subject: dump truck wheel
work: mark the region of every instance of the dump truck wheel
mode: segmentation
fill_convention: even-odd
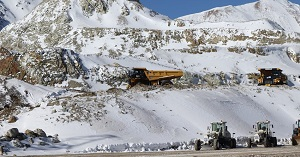
[[[219,150],[220,148],[220,144],[218,139],[214,139],[213,144],[213,149],[215,150]]]
[[[162,86],[169,85],[173,85],[173,83],[169,80],[162,80],[161,83]]]
[[[248,138],[247,141],[247,148],[251,148],[251,138]]]
[[[201,148],[201,140],[199,139],[198,138],[195,142],[195,146],[194,146],[196,151],[199,151]]]

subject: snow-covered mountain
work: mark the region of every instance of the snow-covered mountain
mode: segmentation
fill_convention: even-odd
[[[215,23],[218,22],[233,22],[242,23],[252,21],[265,20],[264,23],[272,25],[277,28],[281,28],[287,31],[300,32],[300,18],[299,16],[300,12],[300,8],[299,4],[295,4],[286,0],[259,0],[259,1],[239,6],[227,6],[213,9],[199,13],[183,16],[178,19],[190,20],[194,23],[211,22]]]
[[[41,128],[51,135],[58,134],[61,143],[53,143],[51,138],[32,138],[40,142],[30,143],[23,140],[17,145],[5,136],[5,146],[15,154],[38,154],[110,151],[114,148],[108,144],[126,144],[114,146],[125,151],[134,151],[129,145],[144,150],[147,144],[142,145],[139,143],[163,143],[162,147],[167,146],[166,142],[189,141],[193,138],[203,138],[207,127],[211,121],[227,120],[231,132],[235,132],[237,136],[247,136],[255,121],[269,119],[274,125],[277,138],[287,139],[292,135],[291,127],[299,115],[299,101],[297,97],[300,93],[300,58],[299,5],[283,0],[271,1],[264,0],[240,6],[228,6],[172,20],[145,7],[137,0],[42,0],[0,1],[2,10],[1,19],[4,28],[0,31],[0,76],[0,103],[1,135],[11,128],[17,128],[23,132],[27,129],[33,130]],[[149,69],[180,69],[184,71],[184,76],[175,82],[176,86],[170,88],[137,86],[126,90],[127,70],[132,67],[145,67]],[[257,86],[257,82],[253,77],[259,68],[275,68],[281,68],[288,77],[288,86],[268,87]],[[45,145],[46,152],[36,151],[42,141]],[[9,116],[16,116],[15,122],[9,123]],[[35,147],[24,148],[28,143]]]

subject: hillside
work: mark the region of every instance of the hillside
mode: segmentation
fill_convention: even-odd
[[[179,18],[180,19],[188,20],[194,23],[211,22],[215,23],[218,22],[232,22],[241,23],[245,22],[262,20],[266,19],[269,20],[264,22],[268,25],[269,24],[275,27],[281,28],[286,31],[295,32],[299,32],[300,28],[300,19],[298,15],[300,14],[300,8],[299,4],[292,3],[287,0],[278,0],[274,1],[264,0],[258,0],[260,1],[239,6],[227,6],[213,9],[199,13],[184,16]]]
[[[297,97],[300,93],[300,64],[299,4],[294,4],[285,0],[271,2],[264,0],[240,6],[226,6],[172,20],[145,7],[137,0],[89,0],[46,0],[42,1],[34,0],[7,1],[0,2],[2,10],[1,19],[4,28],[0,31],[0,95],[0,115],[1,123],[0,135],[5,135],[10,128],[18,128],[23,138],[19,141],[7,136],[2,136],[2,142],[8,155],[59,154],[122,151],[156,151],[179,144],[178,149],[191,149],[194,138],[205,139],[206,129],[210,122],[223,120],[228,122],[230,132],[234,132],[236,137],[248,136],[253,124],[259,120],[270,120],[273,124],[279,144],[288,144],[292,131],[292,125],[299,117],[299,101]],[[137,86],[126,90],[128,70],[133,67],[145,67],[149,69],[179,69],[184,71],[184,76],[178,80],[174,80],[175,85],[171,87],[151,86]],[[257,80],[252,77],[258,72],[258,68],[275,68],[281,68],[288,78],[288,85],[271,87],[257,86]],[[45,133],[40,134],[42,128]]]

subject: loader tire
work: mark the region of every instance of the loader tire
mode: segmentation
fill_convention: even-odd
[[[231,139],[230,138],[227,144],[231,150],[232,147],[233,149],[233,140]]]
[[[162,87],[163,86],[173,85],[173,83],[169,80],[162,80],[161,83]]]
[[[292,144],[293,146],[298,145],[298,144],[295,138],[293,136],[291,140],[292,142]]]
[[[248,138],[247,141],[247,148],[251,148],[251,138]]]
[[[236,139],[233,138],[232,141],[233,139],[233,148],[236,148]]]
[[[201,147],[201,140],[199,139],[198,138],[195,142],[194,148],[195,146],[195,151],[200,151]]]
[[[270,141],[268,137],[265,137],[264,140],[264,147],[269,147],[270,145]]]
[[[213,142],[213,149],[215,150],[219,150],[220,148],[220,144],[218,139],[214,139]]]
[[[278,138],[274,137],[272,139],[272,147],[277,147],[277,139]]]

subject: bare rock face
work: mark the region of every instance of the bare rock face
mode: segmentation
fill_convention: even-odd
[[[17,138],[19,135],[20,134],[18,129],[17,128],[13,128],[9,130],[8,130],[5,136],[9,137],[10,138]]]
[[[40,52],[30,52],[22,54],[13,53],[8,50],[4,48],[0,48],[0,64],[3,66],[0,66],[0,75],[8,76],[16,78],[32,84],[53,85],[58,83],[62,83],[63,81],[67,79],[67,75],[73,78],[78,78],[82,72],[81,62],[78,56],[72,51],[64,49],[56,48],[58,49],[51,49]]]

